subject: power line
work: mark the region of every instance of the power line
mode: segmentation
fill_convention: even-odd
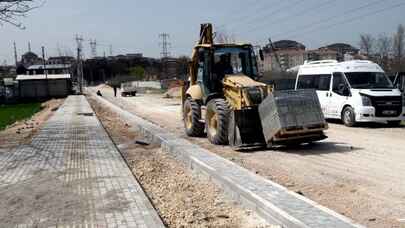
[[[160,43],[160,45],[162,48],[161,54],[160,52],[162,58],[166,58],[170,56],[170,51],[169,53],[168,49],[170,46],[171,45],[169,41],[168,41],[170,37],[171,36],[167,33],[161,33],[160,35],[159,33],[159,38],[163,39],[162,40]]]
[[[314,6],[306,8],[291,15],[271,21],[266,21],[264,24],[260,25],[257,26],[245,32],[252,32],[262,28],[269,25],[270,23],[273,24],[278,23],[277,25],[284,23],[293,18],[304,14],[308,12],[308,11],[312,11],[317,10],[324,7],[325,6],[330,5],[334,5],[330,3],[332,3],[338,1],[336,0],[328,0],[328,1],[318,4],[318,3]]]
[[[266,10],[267,10],[267,7],[274,3],[270,2],[266,2],[269,3],[264,5],[264,6],[259,5],[261,4],[255,5],[259,7],[255,7],[249,8],[245,5],[233,11],[226,16],[226,18],[227,18],[234,14],[238,14],[237,16],[238,17],[232,17],[225,22],[216,27],[221,28],[225,28],[227,23],[228,22],[232,21],[239,21],[244,19],[248,17],[252,13],[245,14],[241,16],[239,14],[242,13],[246,13],[247,9],[249,12],[252,8],[256,14],[259,12]],[[261,0],[256,0],[253,2],[255,2],[254,4],[259,2]]]
[[[273,35],[273,37],[285,36],[289,34],[293,33],[297,31],[300,31],[317,26],[317,25],[324,24],[328,22],[332,21],[338,18],[339,17],[351,14],[360,10],[362,10],[368,8],[372,6],[380,3],[384,1],[378,0],[374,0],[376,1],[373,1],[355,8],[353,8],[342,13],[343,12],[340,12],[325,19],[320,19],[308,24],[304,26],[297,27],[286,32],[280,32]]]
[[[390,10],[394,8],[400,7],[405,5],[405,2],[403,2],[397,4],[370,12],[352,17],[348,19],[335,23],[328,25],[323,26],[310,30],[307,31],[303,33],[298,33],[293,35],[292,37],[300,36],[305,35],[311,33],[320,29],[326,30],[336,26],[345,24],[353,22],[357,20],[362,19],[367,16],[374,15],[372,14],[377,14]]]
[[[252,18],[254,19],[244,21],[242,20],[238,20],[233,26],[237,25],[238,24],[245,23],[246,21],[246,24],[251,25],[255,23],[257,21],[262,21],[281,12],[286,8],[290,8],[289,7],[298,5],[302,3],[305,3],[305,1],[301,0],[294,0],[294,1],[289,3],[289,4],[283,6],[282,4],[281,7],[277,7],[276,9],[269,12],[264,15],[263,15],[256,17]],[[266,9],[267,11],[267,8]]]

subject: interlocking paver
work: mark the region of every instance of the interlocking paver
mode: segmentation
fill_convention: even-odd
[[[12,151],[0,153],[0,227],[142,227],[135,224],[144,224],[148,227],[163,227],[163,223],[113,143],[97,118],[84,96],[70,96],[55,114],[44,125],[29,145],[22,145]]]

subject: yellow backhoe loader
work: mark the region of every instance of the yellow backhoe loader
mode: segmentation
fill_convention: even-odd
[[[201,24],[199,43],[194,47],[189,68],[189,81],[186,82],[182,93],[183,117],[186,134],[193,137],[200,137],[206,134],[210,142],[217,145],[225,145],[229,144],[237,149],[278,144],[304,143],[321,140],[326,138],[323,132],[327,127],[315,91],[298,91],[274,92],[272,86],[256,81],[258,77],[258,72],[256,56],[251,44],[214,44],[214,36],[212,24]]]

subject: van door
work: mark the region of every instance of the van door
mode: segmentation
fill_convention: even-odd
[[[318,75],[317,79],[317,88],[316,93],[317,91],[318,96],[321,106],[322,110],[324,114],[325,118],[330,118],[329,115],[330,115],[329,110],[329,103],[330,103],[329,99],[329,95],[331,87],[331,80],[332,76],[331,74],[327,75],[326,74],[324,75]]]
[[[331,81],[331,75],[325,74],[321,74],[323,75],[299,75],[299,76],[297,80],[296,89],[315,89],[318,96],[322,110],[325,116],[327,115],[327,109],[329,102],[329,98],[327,95],[329,94]]]
[[[331,90],[328,95],[329,100],[328,107],[328,113],[331,119],[332,118],[336,118],[340,119],[341,117],[342,109],[348,99],[349,96],[351,96],[350,91],[348,84],[345,79],[343,73],[339,72],[334,72],[333,75]]]

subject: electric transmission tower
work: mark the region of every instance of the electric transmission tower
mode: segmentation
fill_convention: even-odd
[[[90,38],[90,46],[91,54],[93,58],[97,57],[97,43],[96,39],[92,40]]]
[[[170,45],[171,45],[169,41],[170,35],[167,33],[162,33],[158,35],[161,40],[160,44],[161,48],[162,46],[161,57],[164,58],[170,57],[170,53],[168,49],[169,49]]]

